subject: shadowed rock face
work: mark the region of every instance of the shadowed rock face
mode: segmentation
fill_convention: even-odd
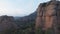
[[[17,25],[14,23],[14,18],[11,16],[0,16],[0,32],[3,31],[5,31],[11,29],[17,29]]]
[[[42,3],[38,6],[37,13],[36,25],[36,29],[40,27],[41,28],[43,29],[41,30],[47,30],[48,28],[52,28],[52,26],[55,31],[55,34],[59,34],[56,32],[60,32],[60,30],[57,29],[60,29],[60,27],[57,26],[60,26],[59,23],[60,25],[60,1],[54,1],[56,2],[52,1],[50,1],[46,3]]]

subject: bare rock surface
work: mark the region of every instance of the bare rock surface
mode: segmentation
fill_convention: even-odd
[[[60,32],[60,30],[58,30],[60,28],[60,1],[56,1],[56,0],[51,0],[52,1],[46,2],[46,3],[42,3],[38,6],[38,8],[37,8],[36,30],[37,28],[42,28],[42,30],[47,30],[47,29],[52,28],[54,29],[55,32],[55,34],[58,34],[58,32]],[[58,26],[59,26],[59,27]],[[59,34],[60,34],[60,33]]]

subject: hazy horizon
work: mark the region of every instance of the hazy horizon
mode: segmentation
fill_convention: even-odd
[[[37,8],[40,3],[50,1],[48,0],[0,0],[0,17],[2,15],[15,16],[25,16],[30,14],[34,12],[34,10],[35,12]]]

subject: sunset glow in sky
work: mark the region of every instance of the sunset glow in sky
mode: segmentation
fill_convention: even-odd
[[[16,16],[25,16],[30,14],[34,12],[37,8],[40,3],[50,1],[48,0],[0,0],[0,16],[3,15]]]

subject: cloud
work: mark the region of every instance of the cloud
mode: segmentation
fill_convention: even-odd
[[[27,15],[24,9],[0,9],[0,15],[4,15],[15,16],[23,16]]]
[[[11,1],[9,0],[10,1],[6,0],[0,0],[0,15],[5,15],[18,16],[23,16],[28,15],[31,9],[30,10],[30,5],[32,7],[30,3],[30,2],[27,4],[23,2],[21,1],[23,0],[16,0],[12,2],[12,0]],[[21,4],[22,2],[22,6]],[[19,3],[20,3],[20,4],[19,5]],[[28,6],[28,4],[29,4],[29,5]],[[25,5],[25,6],[24,7],[24,5]],[[25,8],[26,8],[26,9],[25,10]]]
[[[36,9],[39,3],[43,1],[40,0],[0,0],[0,15],[4,15],[15,16],[25,16],[30,14],[34,12]]]

